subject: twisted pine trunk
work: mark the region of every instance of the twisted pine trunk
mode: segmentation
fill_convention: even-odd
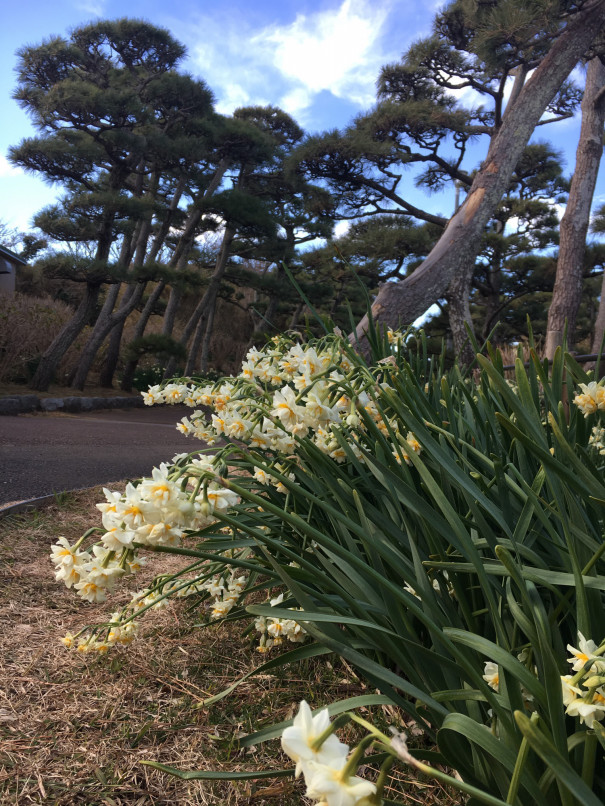
[[[143,336],[148,322],[159,299],[165,287],[166,283],[163,280],[158,283],[153,291],[150,295],[141,313],[133,334],[133,342]],[[122,376],[121,389],[124,391],[131,391],[137,366],[140,358],[132,358],[127,362]]]
[[[548,318],[545,356],[552,361],[557,346],[562,345],[564,327],[567,320],[567,336],[569,345],[573,346],[577,314],[581,300],[583,281],[583,266],[590,215],[595,186],[603,149],[603,135],[605,123],[605,67],[599,58],[595,56],[588,64],[585,89],[581,107],[582,113],[581,131],[576,154],[576,166],[571,182],[569,198],[560,226],[560,242],[555,283]]]
[[[36,370],[31,383],[31,389],[45,392],[53,381],[56,368],[64,355],[84,328],[91,320],[96,310],[100,292],[100,286],[87,283],[84,296],[74,315],[57,336],[44,354]]]
[[[203,339],[210,323],[213,319],[218,293],[227,265],[231,244],[235,235],[235,228],[227,225],[224,233],[220,251],[216,261],[215,268],[207,288],[185,329],[181,342],[186,346],[195,327],[195,337],[190,351],[185,369],[185,375],[193,374]]]
[[[372,314],[378,325],[393,327],[406,326],[422,315],[433,302],[444,297],[452,281],[470,265],[474,265],[485,227],[509,184],[513,172],[531,135],[550,101],[605,24],[605,0],[593,0],[584,5],[555,41],[548,53],[516,96],[509,103],[500,128],[492,138],[485,161],[475,176],[467,198],[451,219],[436,245],[419,268],[403,281],[383,284],[372,307]],[[359,323],[353,337],[364,343],[369,321],[366,315]]]

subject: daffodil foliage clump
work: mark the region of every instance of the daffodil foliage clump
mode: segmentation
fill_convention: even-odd
[[[477,357],[479,370],[467,377],[428,356],[420,333],[373,335],[373,360],[367,364],[339,334],[303,344],[284,337],[249,353],[239,375],[208,386],[184,379],[148,390],[146,403],[186,403],[194,411],[177,426],[212,447],[178,456],[120,495],[107,490],[98,542],[56,547],[56,575],[85,598],[103,599],[138,567],[148,552],[180,553],[191,561],[179,574],[159,575],[150,588],[135,593],[129,607],[80,635],[63,639],[83,651],[104,651],[133,637],[140,613],[184,595],[205,612],[207,621],[242,618],[261,652],[274,654],[256,670],[332,652],[351,663],[378,693],[330,705],[329,713],[354,719],[368,734],[351,752],[333,736],[339,721],[331,723],[302,709],[293,727],[305,725],[307,751],[284,732],[284,749],[304,775],[309,797],[329,806],[404,802],[383,798],[391,764],[410,764],[443,779],[442,764],[457,771],[451,782],[480,803],[547,806],[602,803],[605,796],[605,692],[604,565],[605,491],[602,441],[605,387],[559,351],[550,370],[535,355],[527,369],[519,359],[514,378],[507,378],[498,353]],[[355,706],[396,705],[404,722],[435,745],[432,751],[409,749],[398,725],[391,737],[351,712]],[[284,725],[248,736],[242,744],[255,744],[281,734]],[[370,759],[381,773],[360,779],[354,771]]]

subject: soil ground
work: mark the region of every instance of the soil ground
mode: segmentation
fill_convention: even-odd
[[[198,707],[203,699],[218,692],[260,663],[240,624],[199,628],[182,603],[151,612],[141,625],[141,635],[134,643],[101,656],[82,655],[65,649],[58,638],[89,623],[101,622],[160,569],[152,560],[136,583],[125,586],[112,603],[88,605],[54,579],[49,557],[50,547],[61,534],[73,543],[89,526],[100,524],[94,504],[103,498],[100,488],[63,496],[44,510],[0,517],[0,620],[3,625],[0,637],[0,805],[50,804],[57,806],[237,806],[295,806],[307,803],[300,782],[282,778],[234,782],[183,781],[140,764],[146,759],[187,770],[272,770],[291,766],[275,740],[248,750],[238,750],[237,737],[290,717],[301,698],[315,706],[368,692],[366,687],[347,666],[338,661],[310,661],[247,680],[233,694],[210,707]],[[460,803],[432,781],[419,781],[407,770],[402,771],[396,787],[405,803],[447,806]],[[397,713],[377,710],[370,717],[397,723]],[[176,568],[182,560],[163,555],[161,569]]]

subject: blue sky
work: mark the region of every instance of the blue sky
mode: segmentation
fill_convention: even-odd
[[[26,0],[4,5],[0,37],[0,221],[26,229],[33,214],[54,199],[57,190],[11,167],[6,160],[7,147],[34,133],[27,116],[10,97],[15,84],[15,51],[24,44],[37,44],[51,35],[64,35],[71,28],[98,18],[139,17],[168,29],[189,51],[183,68],[204,79],[216,95],[218,112],[229,113],[239,106],[251,104],[275,104],[286,110],[309,132],[345,126],[355,114],[369,107],[374,99],[375,80],[382,65],[397,60],[412,41],[429,33],[433,14],[441,3],[412,0],[251,0],[222,0],[221,4],[191,0],[171,2],[131,0],[126,4],[117,0]],[[578,131],[577,120],[542,129],[539,136],[549,138],[567,155],[568,171],[573,164]],[[430,206],[447,214],[452,202],[453,198],[429,201]],[[605,194],[600,182],[596,193]]]

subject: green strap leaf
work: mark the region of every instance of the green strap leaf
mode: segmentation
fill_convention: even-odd
[[[294,777],[294,768],[288,769],[284,769],[257,771],[224,772],[204,770],[192,771],[184,771],[164,765],[158,762],[143,760],[141,763],[145,765],[174,776],[184,780],[250,780],[266,778],[287,777]]]
[[[463,736],[471,743],[482,749],[490,757],[486,760],[490,766],[496,763],[502,765],[508,773],[512,775],[517,759],[517,751],[506,746],[503,741],[496,738],[487,727],[464,715],[456,713],[447,716],[438,734],[439,747],[448,760],[453,760],[457,767],[460,768],[461,754],[464,750],[459,737]],[[536,804],[544,803],[544,799],[535,780],[527,775],[521,775],[521,786],[526,789]],[[464,766],[469,765],[467,760]]]
[[[288,619],[302,624],[310,622],[322,622],[340,625],[341,624],[348,624],[365,627],[371,630],[376,630],[388,633],[394,637],[399,638],[397,633],[376,623],[361,619],[345,616],[335,612],[329,613],[316,612],[303,610],[292,610],[266,605],[251,605],[246,608],[247,612],[253,615],[259,615],[270,618]]]
[[[371,694],[369,695],[361,695],[343,700],[315,709],[312,714],[317,714],[326,707],[330,716],[336,716],[342,713],[358,708],[376,705],[393,705],[391,698],[384,695]],[[247,747],[258,744],[279,737],[285,728],[292,725],[293,719],[289,719],[280,723],[275,724],[247,736],[240,741],[240,746]]]
[[[240,678],[235,682],[219,693],[204,700],[196,706],[196,708],[205,707],[215,703],[232,693],[240,684],[251,677],[274,668],[278,668],[286,665],[290,663],[295,663],[301,660],[326,654],[332,654],[331,650],[316,644],[312,644],[307,646],[297,648],[288,652],[282,654],[257,667]]]
[[[566,758],[561,755],[546,735],[523,713],[516,711],[514,716],[518,726],[532,748],[550,768],[559,782],[569,791],[575,802],[585,806],[603,806],[602,802],[575,771]]]

